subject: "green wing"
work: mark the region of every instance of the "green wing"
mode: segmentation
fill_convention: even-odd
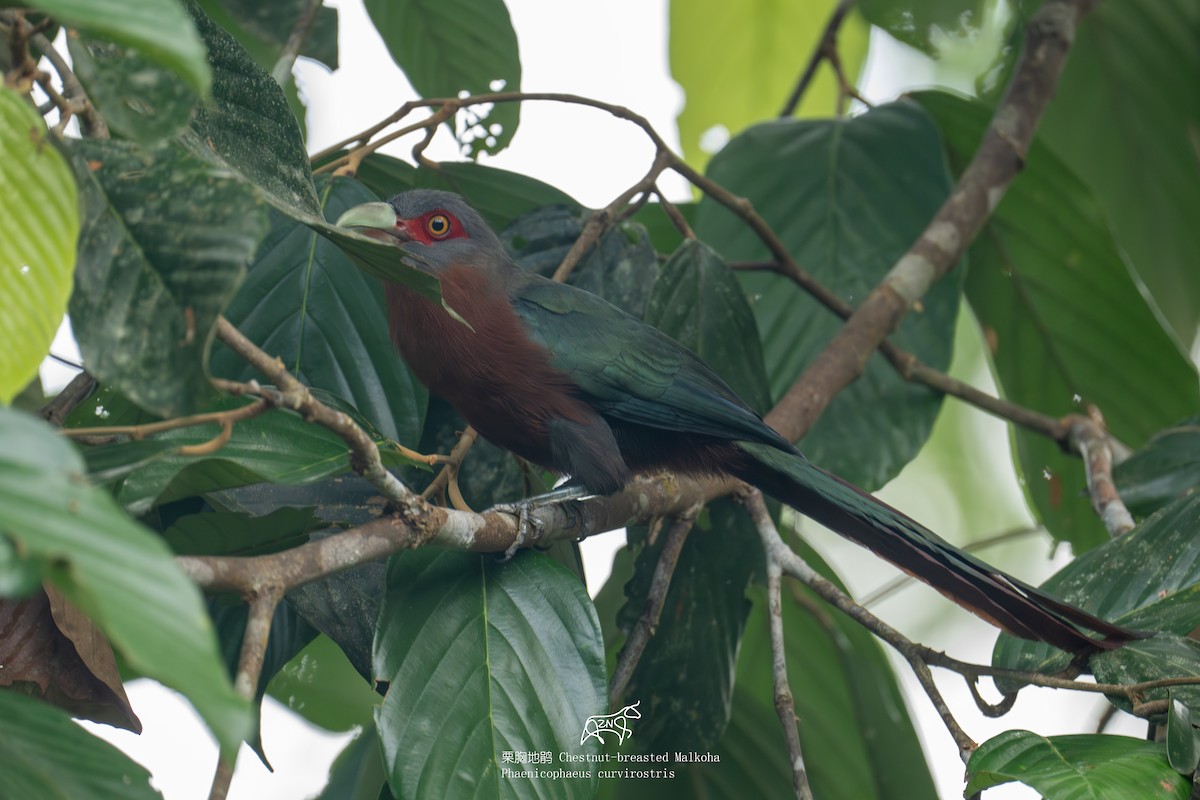
[[[697,356],[666,335],[593,294],[529,274],[509,297],[531,338],[551,352],[553,366],[568,374],[603,415],[656,428],[734,439],[750,439],[791,450],[791,446],[740,400],[725,382]]]

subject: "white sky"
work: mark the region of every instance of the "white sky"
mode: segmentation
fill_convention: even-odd
[[[551,0],[506,0],[519,38],[526,91],[568,91],[624,105],[648,117],[660,134],[677,149],[675,120],[684,95],[669,76],[667,61],[667,0],[608,0],[602,3],[568,3]],[[549,103],[530,103],[523,106],[521,125],[512,147],[487,163],[540,178],[567,191],[587,206],[601,207],[644,174],[654,151],[639,129],[596,110]],[[341,11],[340,68],[334,75],[306,62],[297,68],[303,90],[318,115],[308,118],[310,152],[315,151],[373,124],[414,95],[367,19],[359,0],[326,0]],[[199,800],[207,796],[216,755],[212,741],[181,699],[147,680],[130,686],[131,700],[147,731],[139,737],[92,725],[150,769],[166,800]],[[317,730],[271,700],[264,711],[263,740],[277,772],[269,774],[245,748],[229,795],[232,800],[299,800],[321,791],[329,764],[349,737]],[[970,735],[980,742],[1004,730],[1023,726],[1045,734],[1091,731],[1104,703],[1089,696],[1047,690],[1025,691],[1012,714],[995,721],[979,715],[959,679],[940,680],[946,699]],[[874,609],[910,635],[967,660],[988,662],[994,630],[963,612],[953,612],[953,624],[947,624],[940,597],[924,588],[908,588]],[[896,661],[943,799],[961,798],[963,771],[955,747],[905,666]],[[925,60],[875,37],[866,85],[869,99],[888,100],[902,89],[931,81],[933,73]],[[888,566],[829,536],[818,541],[858,595],[871,591],[896,573]],[[929,495],[929,477],[906,475],[884,491],[885,499],[936,525],[937,508],[913,509],[913,496]],[[598,588],[622,537],[613,534],[588,540],[589,585]],[[981,431],[994,451],[1008,455],[1004,425],[987,421]],[[438,160],[457,160],[459,151],[447,133],[442,132],[427,155]],[[987,800],[1038,797],[1031,789],[1012,784],[987,792]],[[1028,567],[1027,548],[1044,549],[1044,540],[1028,541],[1025,549],[1007,549],[1008,562]],[[660,184],[670,197],[681,199],[691,195],[683,181],[673,176]],[[55,343],[56,353],[69,354],[69,336]],[[1046,562],[1043,575],[1023,575],[1035,582],[1057,567]],[[1140,737],[1145,727],[1126,725],[1125,732]],[[403,157],[411,145],[410,141],[390,150]],[[46,375],[47,384],[62,384],[62,376]],[[1020,503],[1014,481],[1005,489]],[[937,507],[936,491],[929,504]]]

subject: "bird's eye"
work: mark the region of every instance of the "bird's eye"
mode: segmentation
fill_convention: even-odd
[[[451,231],[451,224],[449,218],[443,214],[437,214],[430,217],[426,224],[428,232],[434,237],[439,238],[446,236]]]

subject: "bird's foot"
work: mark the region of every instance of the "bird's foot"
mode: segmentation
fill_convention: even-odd
[[[509,561],[523,545],[529,533],[530,525],[540,530],[542,522],[532,517],[532,512],[538,509],[591,496],[590,492],[580,486],[566,484],[548,492],[515,502],[498,504],[487,510],[515,515],[518,519],[517,537],[505,551],[500,561]]]

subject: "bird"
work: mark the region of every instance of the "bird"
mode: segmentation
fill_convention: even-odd
[[[690,476],[732,476],[757,488],[926,582],[974,614],[1016,636],[1080,654],[1115,648],[1145,634],[1102,620],[998,570],[940,538],[918,522],[812,462],[749,407],[699,356],[657,329],[591,293],[524,270],[515,263],[485,219],[459,195],[439,190],[415,189],[346,210],[336,225],[395,246],[403,263],[438,278],[442,304],[399,282],[383,282],[391,341],[418,379],[457,410],[486,440],[569,479],[553,496],[561,498],[614,494],[635,476],[667,470]]]

